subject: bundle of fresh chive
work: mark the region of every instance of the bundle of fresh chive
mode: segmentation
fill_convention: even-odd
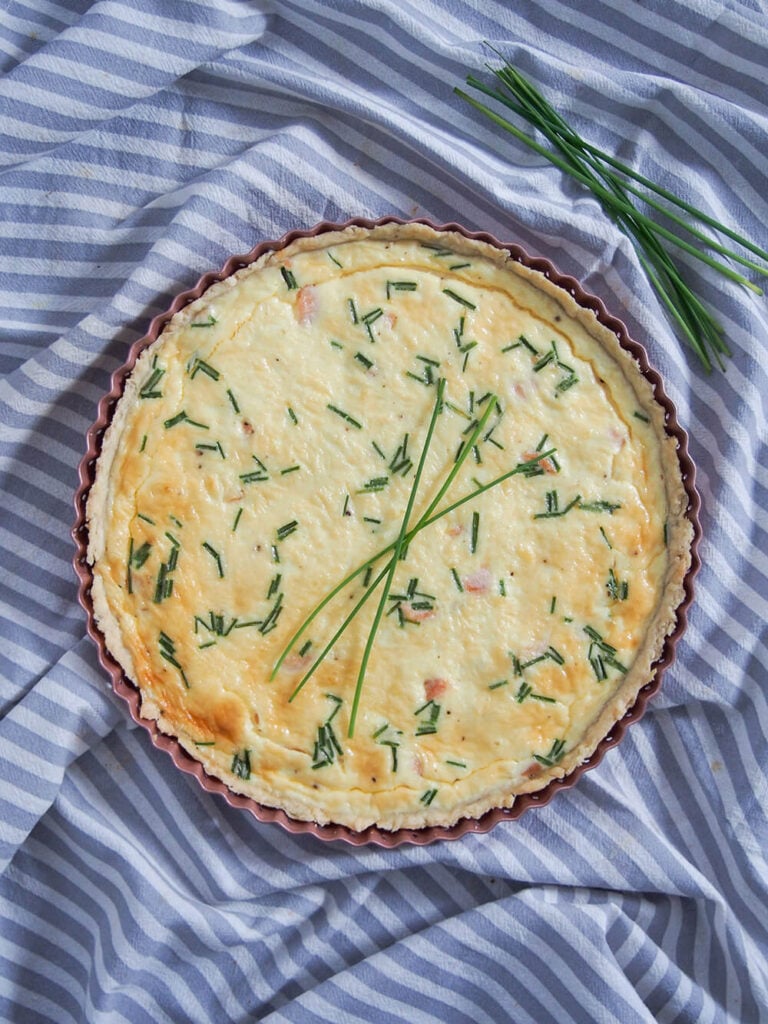
[[[762,295],[762,289],[730,266],[694,245],[641,210],[635,200],[664,216],[708,249],[761,275],[768,276],[767,268],[728,248],[684,219],[676,210],[727,237],[762,260],[768,262],[768,253],[703,212],[581,138],[522,74],[506,62],[499,68],[489,67],[499,84],[494,89],[470,74],[466,81],[469,86],[498,102],[532,124],[554,148],[548,148],[483,103],[456,87],[456,94],[514,136],[590,189],[608,214],[633,243],[639,259],[660,299],[682,335],[699,357],[705,369],[710,372],[715,362],[723,370],[723,356],[732,355],[723,335],[723,328],[688,286],[662,239],[703,262],[728,278]]]

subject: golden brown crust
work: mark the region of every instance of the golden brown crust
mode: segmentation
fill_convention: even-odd
[[[179,737],[180,744],[213,775],[223,779],[233,791],[244,793],[267,806],[280,806],[292,817],[325,823],[332,820],[357,830],[375,824],[384,829],[450,825],[463,817],[476,817],[495,807],[510,807],[519,794],[537,791],[585,761],[635,701],[639,690],[648,683],[667,637],[674,628],[690,558],[692,527],[686,516],[687,498],[681,477],[675,440],[665,434],[665,412],[654,399],[652,386],[640,372],[633,358],[620,347],[615,335],[546,276],[514,261],[504,251],[454,232],[438,234],[422,224],[390,224],[371,230],[354,227],[341,232],[300,239],[284,250],[269,254],[208,290],[200,299],[176,314],[162,335],[139,359],[105,437],[95,481],[88,500],[89,560],[95,567],[93,597],[96,617],[109,649],[142,692],[142,715],[156,720],[160,730]],[[135,412],[141,405],[140,393],[153,371],[153,360],[170,339],[180,337],[206,310],[214,309],[245,282],[273,266],[289,269],[302,254],[326,252],[341,244],[372,239],[388,244],[407,240],[446,248],[454,254],[507,270],[542,294],[550,312],[559,308],[565,321],[579,324],[599,345],[591,357],[597,378],[605,370],[618,368],[652,437],[666,506],[666,560],[644,636],[622,680],[585,729],[578,743],[549,765],[544,757],[522,766],[512,784],[491,775],[474,790],[457,792],[449,806],[429,802],[409,806],[405,789],[379,790],[374,772],[381,770],[382,751],[372,747],[357,751],[357,772],[375,780],[370,794],[356,785],[345,793],[356,802],[329,815],[311,788],[281,784],[280,777],[300,772],[299,761],[307,755],[266,738],[259,750],[261,770],[243,779],[228,769],[232,754],[264,725],[255,709],[246,710],[238,694],[226,690],[206,696],[204,704],[198,706],[196,694],[182,685],[183,674],[158,676],[144,642],[137,639],[129,610],[116,599],[104,572],[110,531],[116,529],[115,506],[125,467],[124,456]],[[326,665],[323,689],[342,688],[355,669],[343,661]],[[253,431],[253,426],[243,418],[242,432]],[[240,323],[231,328],[230,338],[236,336]]]

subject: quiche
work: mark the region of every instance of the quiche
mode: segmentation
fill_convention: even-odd
[[[513,803],[581,765],[636,700],[676,623],[693,538],[677,450],[649,382],[610,330],[563,289],[496,246],[416,222],[324,232],[274,250],[211,287],[172,318],[136,361],[106,433],[87,504],[93,607],[108,649],[140,692],[141,713],[233,791],[302,821],[387,830],[448,825]]]

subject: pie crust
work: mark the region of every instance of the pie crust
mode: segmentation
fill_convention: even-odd
[[[302,237],[216,283],[176,314],[136,363],[105,434],[87,509],[94,614],[109,651],[141,693],[141,713],[230,789],[303,821],[388,830],[452,825],[542,789],[584,763],[648,685],[683,600],[693,536],[677,447],[650,383],[610,330],[568,292],[495,245],[418,223],[388,223]],[[348,735],[356,680],[381,590],[374,591],[298,694],[295,689],[363,592],[366,574],[358,575],[322,610],[273,672],[291,637],[335,584],[398,536],[442,378],[446,388],[411,515],[414,524],[435,496],[488,405],[497,401],[437,511],[516,467],[517,473],[420,530],[399,563],[367,665],[353,736]]]

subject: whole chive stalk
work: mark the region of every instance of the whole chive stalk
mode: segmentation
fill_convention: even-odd
[[[715,362],[723,369],[723,357],[731,354],[723,336],[722,327],[686,284],[678,268],[660,240],[669,242],[728,278],[760,294],[762,290],[750,280],[642,212],[633,201],[633,195],[663,215],[707,248],[760,274],[768,276],[768,269],[722,245],[676,213],[675,207],[695,220],[731,239],[764,261],[768,261],[768,253],[740,235],[581,138],[555,110],[535,87],[507,62],[501,68],[492,69],[500,85],[493,89],[471,75],[466,79],[469,86],[507,107],[538,129],[554,148],[549,149],[487,106],[457,87],[456,94],[495,123],[590,189],[608,214],[633,243],[639,259],[660,299],[682,335],[698,356],[708,373]],[[664,200],[667,205],[661,205],[654,196]]]

